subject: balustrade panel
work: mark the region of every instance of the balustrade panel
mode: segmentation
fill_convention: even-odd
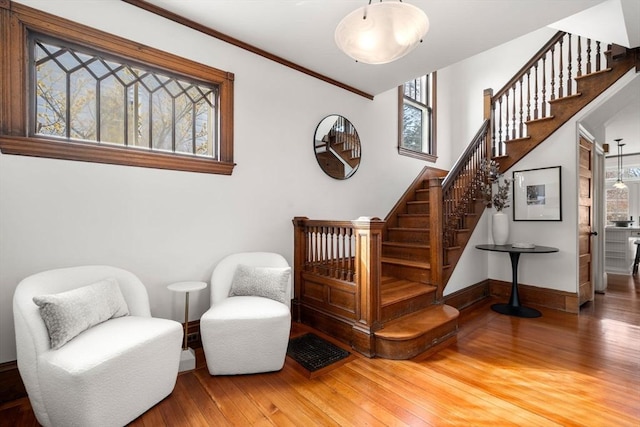
[[[491,133],[493,142],[492,156],[496,157],[506,155],[506,141],[528,137],[526,122],[546,118],[550,116],[550,102],[562,98],[575,95],[577,91],[576,77],[601,71],[601,66],[604,55],[600,42],[562,32],[558,32],[545,46],[507,85],[495,94],[492,100],[492,112],[493,116]]]
[[[302,266],[303,270],[322,276],[329,277],[350,282],[355,281],[355,264],[353,259],[355,252],[355,238],[352,224],[338,225],[334,222],[328,223],[322,223],[314,220],[313,225],[309,224],[304,227],[303,234],[305,238],[305,258]]]

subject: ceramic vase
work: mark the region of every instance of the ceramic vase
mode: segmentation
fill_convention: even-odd
[[[495,212],[492,217],[492,236],[494,244],[498,245],[502,245],[506,244],[509,236],[509,219],[507,214],[503,212]]]

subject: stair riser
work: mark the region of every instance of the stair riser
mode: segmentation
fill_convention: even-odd
[[[419,337],[407,340],[387,340],[376,336],[376,356],[387,359],[402,360],[410,359],[443,342],[452,339],[456,336],[458,327],[457,319],[455,319],[427,332]]]
[[[384,245],[383,243],[382,253],[384,257],[397,258],[414,261],[430,261],[430,252],[429,248],[417,248],[403,247]]]
[[[388,240],[393,242],[416,243],[429,244],[429,235],[428,231],[424,230],[392,230],[394,229],[388,231]]]
[[[403,316],[426,308],[435,303],[435,291],[430,293],[426,294],[403,301],[398,302],[381,308],[382,321],[384,322],[398,318]]]
[[[407,213],[412,214],[428,214],[429,212],[429,203],[408,203],[407,206]]]
[[[429,201],[429,191],[424,189],[420,189],[422,190],[418,190],[415,192],[416,200],[425,201]]]
[[[425,283],[430,283],[431,275],[430,270],[399,265],[395,264],[389,264],[382,262],[382,274],[386,276],[390,276],[402,279]]]
[[[430,224],[430,218],[428,215],[422,216],[406,216],[398,215],[398,226],[404,228],[428,228]]]

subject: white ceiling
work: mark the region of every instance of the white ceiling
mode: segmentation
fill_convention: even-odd
[[[423,9],[429,17],[431,27],[424,40],[415,51],[395,62],[383,65],[370,65],[355,62],[339,50],[334,41],[334,31],[340,20],[350,12],[367,4],[368,0],[146,0],[148,2],[342,83],[375,96],[417,76],[442,68],[546,26],[566,30],[605,42],[614,42],[624,45],[631,43],[635,46],[640,45],[640,0],[407,0],[412,4]],[[599,24],[591,25],[595,18]]]

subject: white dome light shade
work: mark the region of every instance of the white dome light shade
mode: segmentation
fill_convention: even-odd
[[[356,61],[371,64],[383,64],[391,62],[406,55],[418,45],[429,29],[429,21],[425,13],[417,7],[410,4],[395,1],[371,4],[360,8],[347,15],[338,25],[335,32],[335,41],[339,48]]]

